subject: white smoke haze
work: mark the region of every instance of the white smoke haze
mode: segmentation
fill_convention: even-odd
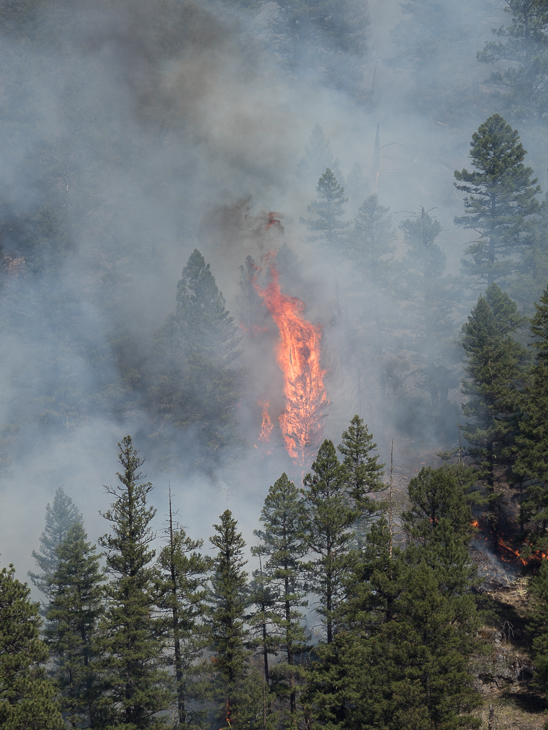
[[[185,456],[196,447],[191,433],[174,434],[174,463],[162,463],[155,449],[143,390],[117,391],[118,361],[112,342],[128,341],[129,359],[146,373],[157,330],[175,308],[176,285],[193,249],[201,250],[237,324],[241,319],[240,268],[249,254],[261,268],[264,254],[288,246],[301,264],[287,293],[305,300],[307,320],[323,327],[323,359],[328,399],[324,435],[337,444],[351,417],[358,411],[372,431],[387,462],[392,437],[414,472],[413,443],[430,453],[451,444],[435,442],[436,428],[427,418],[426,392],[409,398],[409,382],[393,393],[390,409],[380,399],[371,320],[360,298],[370,282],[361,284],[350,264],[310,240],[310,232],[300,221],[316,194],[317,176],[298,168],[316,123],[321,126],[346,185],[357,162],[364,178],[362,193],[348,203],[346,220],[351,223],[361,202],[374,191],[392,211],[400,260],[405,249],[399,223],[424,208],[443,225],[438,241],[447,256],[447,273],[457,275],[468,233],[453,226],[453,217],[462,213],[462,198],[453,185],[453,171],[467,166],[471,134],[496,109],[484,81],[491,71],[475,58],[494,28],[508,21],[501,2],[438,2],[432,30],[447,40],[421,69],[421,78],[432,81],[431,109],[414,103],[414,75],[396,59],[401,50],[398,24],[410,22],[396,1],[370,0],[366,55],[350,59],[362,76],[359,88],[332,82],[303,45],[297,64],[288,71],[268,29],[279,8],[274,1],[246,11],[245,3],[120,1],[43,3],[30,31],[4,27],[0,51],[3,66],[0,185],[4,257],[12,263],[3,270],[0,423],[13,428],[4,450],[10,460],[1,482],[0,549],[3,563],[14,562],[20,577],[33,567],[31,554],[43,529],[45,507],[60,485],[82,511],[91,540],[108,530],[98,511],[107,509],[110,499],[101,485],[116,483],[117,444],[128,432],[147,461],[142,469],[157,488],[153,494],[159,531],[167,510],[167,489],[170,484],[178,517],[193,538],[208,538],[220,513],[229,506],[250,543],[267,489],[284,470],[297,480],[303,475],[285,453],[276,419],[284,406],[281,377],[275,358],[276,331],[270,319],[269,335],[256,343],[244,336],[240,363],[246,371],[239,422],[244,443],[214,475],[184,469]],[[274,425],[271,454],[256,446],[260,427],[258,400],[269,398]],[[413,328],[411,314],[384,294],[378,301],[386,321]],[[530,166],[543,175],[547,160],[537,158],[535,130],[523,134]],[[460,404],[458,366],[449,397],[455,414],[448,438],[454,440]],[[455,314],[455,337],[477,294],[469,292]],[[268,212],[277,212],[282,227],[268,227]],[[392,336],[385,348],[396,350],[399,336]],[[378,124],[380,145],[377,164],[374,150]],[[20,233],[30,215],[35,227]],[[358,358],[355,342],[365,342]]]

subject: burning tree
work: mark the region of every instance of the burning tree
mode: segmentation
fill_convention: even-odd
[[[279,420],[287,451],[296,463],[305,464],[310,454],[317,446],[320,440],[323,426],[323,408],[328,403],[323,381],[324,372],[320,364],[321,340],[321,329],[304,319],[305,304],[300,299],[281,293],[278,272],[275,266],[275,256],[269,253],[267,260],[271,280],[263,290],[257,281],[260,268],[254,281],[254,286],[266,305],[279,330],[280,338],[276,348],[276,358],[284,377],[284,391],[286,406]]]

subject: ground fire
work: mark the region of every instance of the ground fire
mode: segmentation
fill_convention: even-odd
[[[305,464],[320,442],[322,429],[322,408],[328,403],[323,380],[325,373],[320,364],[321,329],[304,319],[305,304],[299,298],[280,293],[279,275],[275,265],[275,254],[270,253],[265,257],[270,280],[264,289],[258,283],[259,268],[253,283],[255,289],[267,307],[281,335],[276,347],[277,362],[283,373],[286,404],[279,421],[287,452],[296,463]],[[263,423],[261,435],[265,428],[265,412],[263,408]]]

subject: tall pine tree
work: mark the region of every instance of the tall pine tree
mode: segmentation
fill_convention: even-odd
[[[247,662],[249,651],[246,646],[246,631],[244,622],[247,599],[247,574],[243,569],[247,561],[243,557],[245,543],[241,534],[237,530],[237,522],[227,509],[220,517],[220,523],[214,526],[216,534],[209,539],[218,554],[214,557],[207,620],[209,631],[209,644],[212,652],[213,690],[220,721],[230,726],[239,724],[239,714],[243,711],[242,702],[242,691],[247,673]]]
[[[533,170],[524,164],[526,152],[521,144],[517,130],[513,130],[499,114],[494,114],[485,121],[472,136],[470,156],[475,171],[470,172],[466,169],[454,173],[456,180],[455,187],[466,194],[464,201],[464,215],[455,219],[455,223],[478,234],[478,238],[469,245],[465,252],[464,271],[474,277],[476,281],[490,285],[496,281],[506,280],[518,270],[520,261],[534,241],[534,230],[540,205],[536,197],[540,190],[536,178],[532,179]]]
[[[515,304],[496,284],[492,284],[478,301],[462,330],[462,342],[467,358],[463,391],[467,399],[463,406],[464,415],[469,418],[463,431],[469,445],[468,450],[492,493],[497,478],[505,478],[514,460],[514,444],[518,429],[519,409],[519,392],[523,384],[527,354],[524,347],[510,336],[520,321]]]
[[[71,499],[60,486],[56,491],[52,506],[48,503],[46,507],[45,529],[40,538],[40,552],[33,551],[32,555],[41,573],[29,572],[29,576],[34,584],[45,596],[49,598],[50,582],[59,562],[57,550],[65,540],[71,527],[75,524],[83,524],[81,513]]]
[[[169,708],[171,696],[167,689],[168,676],[161,666],[164,643],[159,634],[158,620],[154,615],[157,598],[157,577],[153,562],[155,553],[149,546],[156,536],[150,526],[156,510],[146,504],[153,484],[142,482],[143,475],[139,471],[143,461],[134,447],[130,436],[126,436],[119,444],[118,456],[122,471],[117,474],[120,485],[105,488],[114,499],[110,509],[102,515],[110,524],[111,532],[100,538],[99,543],[105,550],[106,566],[111,579],[106,588],[107,605],[101,624],[101,649],[104,657],[103,670],[106,691],[101,707],[107,718],[107,725],[134,730],[141,730],[163,724],[163,718],[157,714]]]
[[[98,621],[103,612],[103,573],[99,565],[99,558],[95,553],[95,547],[90,544],[82,524],[76,522],[70,529],[65,539],[57,549],[58,564],[50,583],[50,602],[45,614],[46,619],[45,636],[53,666],[51,673],[59,693],[59,701],[64,716],[71,727],[98,727],[100,722],[97,706],[101,690],[98,650]]]
[[[280,694],[288,696],[290,713],[295,715],[297,707],[297,689],[302,677],[302,670],[298,663],[298,656],[305,650],[307,637],[304,627],[304,618],[301,609],[307,605],[306,595],[308,588],[306,580],[306,567],[302,562],[308,552],[302,499],[297,489],[284,473],[270,488],[261,513],[262,530],[253,531],[260,541],[259,549],[265,559],[264,572],[266,583],[273,595],[273,603],[270,609],[272,623],[275,627],[276,646],[284,655],[283,660],[277,662],[273,669],[274,689]]]

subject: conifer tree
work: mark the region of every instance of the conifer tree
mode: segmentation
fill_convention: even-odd
[[[350,225],[340,220],[344,214],[344,205],[348,202],[348,198],[344,196],[344,189],[338,182],[332,170],[328,168],[320,178],[316,190],[319,198],[307,206],[307,210],[314,218],[300,220],[314,234],[311,240],[318,241],[324,246],[333,250],[339,250],[342,245],[341,233]]]
[[[243,559],[245,543],[230,510],[226,510],[220,517],[220,524],[214,526],[216,534],[209,539],[218,552],[213,561],[213,568],[207,620],[214,678],[213,693],[218,705],[219,716],[223,721],[232,726],[237,725],[242,702],[242,688],[247,672],[247,660],[250,652],[246,647],[247,638],[244,622],[247,599],[247,574],[243,569],[247,561]]]
[[[369,677],[365,678],[367,694],[356,710],[365,726],[369,723],[391,730],[406,728],[417,730],[428,730],[432,728],[477,728],[481,721],[470,714],[479,702],[479,695],[473,688],[473,681],[470,670],[470,658],[476,647],[476,634],[480,624],[475,614],[464,622],[455,602],[441,591],[436,572],[422,560],[418,565],[409,567],[405,574],[405,586],[400,594],[392,616],[379,633],[368,642],[368,671]]]
[[[446,257],[436,241],[441,231],[441,225],[422,207],[415,217],[403,221],[401,225],[406,245],[406,253],[403,263],[403,285],[400,290],[400,296],[406,303],[406,310],[412,314],[411,331],[406,343],[407,348],[416,354],[416,371],[421,374],[416,379],[422,389],[429,393],[433,412],[441,429],[444,410],[447,406],[448,391],[452,380],[449,365],[452,354],[452,338],[454,327],[451,317],[459,292],[453,280],[445,275]]]
[[[463,328],[462,342],[467,358],[463,391],[468,398],[463,407],[464,414],[471,419],[467,423],[463,433],[469,444],[469,452],[479,469],[479,476],[486,479],[488,487],[493,490],[497,476],[504,476],[514,460],[513,446],[517,431],[519,412],[518,396],[525,373],[524,368],[527,360],[525,348],[511,337],[519,318],[515,304],[495,283],[487,289],[485,297],[481,296]]]
[[[168,542],[159,554],[158,561],[160,584],[160,595],[158,601],[158,606],[164,617],[162,621],[164,628],[163,635],[168,637],[171,653],[169,660],[176,681],[177,715],[176,728],[184,728],[192,725],[194,714],[189,704],[194,694],[192,685],[193,663],[201,654],[207,644],[202,618],[204,613],[207,594],[206,581],[211,564],[211,560],[197,552],[204,545],[202,540],[195,541],[187,536],[184,529],[174,526],[170,493],[169,506],[169,524],[167,534]]]
[[[305,530],[303,503],[298,490],[285,473],[270,488],[261,513],[262,530],[255,530],[254,534],[259,538],[261,555],[265,558],[264,579],[272,594],[271,616],[277,648],[284,653],[284,659],[277,662],[272,671],[277,694],[288,694],[290,714],[295,714],[297,707],[297,687],[303,672],[297,664],[297,657],[306,647],[306,635],[303,624],[304,618],[300,609],[307,605],[306,597],[307,589],[305,566],[302,561],[308,553],[308,547]]]
[[[59,558],[56,551],[65,540],[71,527],[75,524],[83,524],[81,513],[71,499],[60,486],[56,491],[52,506],[48,503],[46,507],[45,529],[40,538],[40,548],[39,553],[33,550],[32,555],[41,573],[35,573],[29,572],[29,576],[34,584],[45,596],[49,598],[50,582],[58,564]]]
[[[504,10],[512,15],[512,23],[492,30],[500,40],[487,42],[483,51],[478,53],[478,61],[489,64],[501,64],[502,68],[493,72],[489,80],[493,88],[494,96],[515,121],[544,121],[548,107],[548,10],[543,0],[508,0]]]
[[[369,433],[367,424],[356,414],[352,419],[348,428],[342,435],[342,443],[337,447],[343,458],[343,463],[347,470],[348,476],[348,494],[354,507],[360,512],[357,527],[358,536],[362,539],[367,522],[385,508],[385,504],[379,499],[375,499],[386,487],[382,480],[384,464],[380,463],[378,453],[371,453],[377,448],[377,444],[373,442],[373,435]]]
[[[500,115],[495,114],[486,120],[472,136],[470,155],[475,171],[471,172],[465,169],[454,173],[456,180],[455,187],[466,194],[464,201],[465,215],[455,218],[455,223],[480,235],[464,252],[468,260],[463,262],[464,271],[487,285],[507,279],[519,269],[519,261],[534,242],[534,230],[540,206],[536,196],[540,191],[536,178],[532,179],[533,169],[524,165],[526,152],[521,144],[517,130],[513,130]]]
[[[359,509],[349,506],[348,481],[348,473],[346,467],[339,463],[333,443],[326,439],[321,446],[311,468],[313,472],[306,475],[303,481],[304,489],[304,502],[307,518],[307,539],[310,550],[315,556],[310,563],[310,568],[314,589],[319,599],[318,612],[325,627],[326,643],[330,644],[337,630],[337,614],[345,593],[344,579],[346,574],[351,568],[355,560],[352,544],[354,536],[353,526],[361,513]]]
[[[61,730],[65,726],[55,698],[55,690],[43,667],[48,658],[47,648],[39,635],[41,622],[38,611],[38,606],[30,601],[30,591],[26,585],[19,582],[14,576],[15,569],[10,565],[9,569],[3,568],[0,572],[0,725],[3,730]]]
[[[439,468],[427,467],[422,468],[418,475],[410,480],[408,487],[410,509],[403,513],[403,523],[410,536],[424,546],[431,541],[443,518],[452,528],[467,544],[474,531],[471,525],[473,518],[471,506],[479,497],[472,489],[476,475],[474,470],[444,466]]]
[[[527,484],[521,507],[521,523],[529,523],[528,527],[536,547],[544,549],[548,546],[546,535],[548,528],[548,433],[547,425],[548,421],[548,287],[535,307],[536,312],[531,322],[531,333],[533,338],[529,345],[535,351],[536,361],[532,369],[531,380],[525,389],[522,406],[523,412],[520,421],[520,432],[517,438],[518,453],[514,469],[516,477]]]
[[[381,399],[385,398],[386,382],[384,356],[384,349],[386,322],[386,309],[383,305],[382,296],[390,291],[395,272],[394,257],[396,234],[388,208],[381,205],[376,194],[368,197],[361,206],[351,228],[345,238],[341,253],[351,261],[353,270],[359,274],[360,317],[367,311],[374,323],[374,347],[379,375]],[[361,353],[356,353],[359,369],[363,358]],[[357,331],[359,325],[357,321],[355,325]],[[363,286],[366,279],[368,286]]]
[[[45,636],[53,663],[52,675],[59,694],[59,700],[63,715],[71,727],[97,727],[99,722],[97,703],[100,692],[100,677],[98,661],[97,630],[98,621],[103,612],[103,574],[99,566],[99,558],[95,553],[95,547],[88,542],[86,533],[81,523],[77,521],[69,530],[66,538],[57,549],[58,564],[50,583],[50,603],[45,613],[46,621]]]
[[[153,484],[142,482],[143,476],[139,471],[143,461],[134,447],[130,436],[126,436],[119,444],[119,459],[122,469],[117,475],[120,485],[105,488],[115,501],[103,515],[110,524],[111,532],[100,538],[99,543],[105,549],[106,565],[112,580],[106,586],[107,607],[100,626],[101,634],[100,647],[104,656],[103,669],[106,688],[101,710],[107,714],[107,725],[137,730],[163,725],[163,718],[157,714],[169,707],[171,696],[167,689],[168,674],[161,667],[164,643],[159,634],[158,620],[153,616],[157,598],[157,576],[153,565],[154,551],[149,547],[155,536],[150,525],[156,510],[146,504]]]
[[[158,374],[154,373],[150,394],[153,405],[174,427],[189,430],[198,446],[195,462],[207,468],[219,459],[223,450],[236,439],[236,405],[239,397],[241,374],[234,364],[240,353],[237,347],[240,340],[233,319],[225,307],[225,301],[202,254],[196,248],[182,271],[182,277],[177,286],[177,307],[157,336]]]
[[[325,135],[321,126],[317,122],[309,136],[309,143],[305,150],[305,154],[298,164],[298,174],[313,183],[318,180],[327,168],[331,169],[337,178],[340,178],[340,171],[338,165],[338,161],[334,158],[329,140]]]

